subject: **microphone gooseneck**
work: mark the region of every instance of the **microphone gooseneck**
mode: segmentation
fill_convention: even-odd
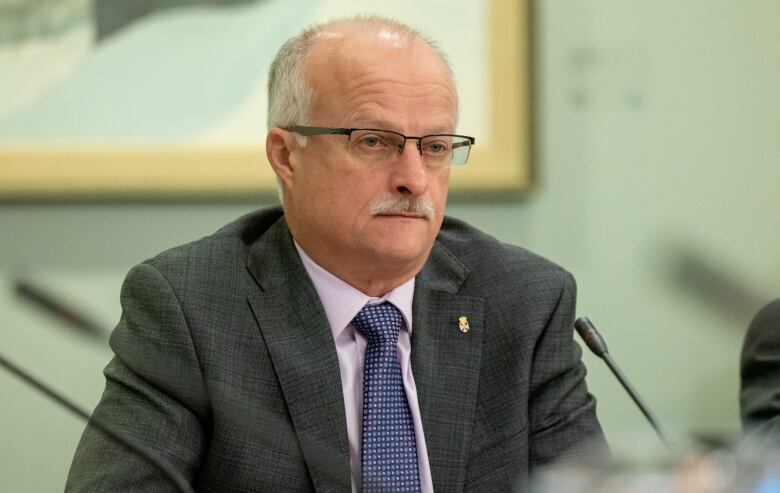
[[[127,449],[149,461],[156,469],[172,482],[181,493],[195,493],[192,488],[183,476],[166,462],[151,451],[144,448],[130,439],[124,436],[110,425],[96,417],[89,414],[78,406],[14,364],[0,355],[0,366],[4,367],[11,373],[74,414],[87,421]]]
[[[672,449],[671,445],[664,433],[658,421],[648,406],[610,355],[607,348],[606,342],[590,320],[586,317],[580,317],[575,321],[574,326],[577,332],[581,337],[587,346],[593,353],[604,361],[638,407],[655,431],[661,441],[667,448]]]

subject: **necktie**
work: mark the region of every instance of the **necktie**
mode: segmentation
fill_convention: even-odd
[[[362,456],[361,460],[363,493],[386,492],[420,492],[420,484],[414,427],[410,410],[403,385],[401,370],[397,350],[398,333],[403,323],[402,313],[394,306],[387,302],[376,305],[366,305],[352,321],[355,328],[368,339],[364,364],[363,396]]]

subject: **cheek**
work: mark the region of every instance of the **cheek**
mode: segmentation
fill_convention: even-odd
[[[431,176],[429,181],[431,188],[432,199],[437,202],[436,204],[439,208],[443,209],[447,199],[448,191],[448,185],[450,173],[450,168],[446,168],[441,170],[435,170]]]
[[[329,174],[320,177],[318,182],[312,181],[309,188],[311,212],[321,218],[325,228],[331,228],[335,234],[341,235],[360,230],[370,218],[369,210],[371,203],[381,196],[371,185],[371,181],[361,174],[330,170]]]

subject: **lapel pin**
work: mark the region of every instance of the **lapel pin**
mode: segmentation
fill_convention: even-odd
[[[470,329],[469,323],[467,317],[465,316],[460,316],[458,319],[459,324],[459,328],[462,333],[467,333]]]

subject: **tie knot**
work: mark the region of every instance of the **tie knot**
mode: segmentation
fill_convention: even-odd
[[[404,322],[401,312],[392,304],[388,302],[375,305],[367,305],[362,308],[352,321],[356,329],[370,341],[397,343],[399,331]]]

